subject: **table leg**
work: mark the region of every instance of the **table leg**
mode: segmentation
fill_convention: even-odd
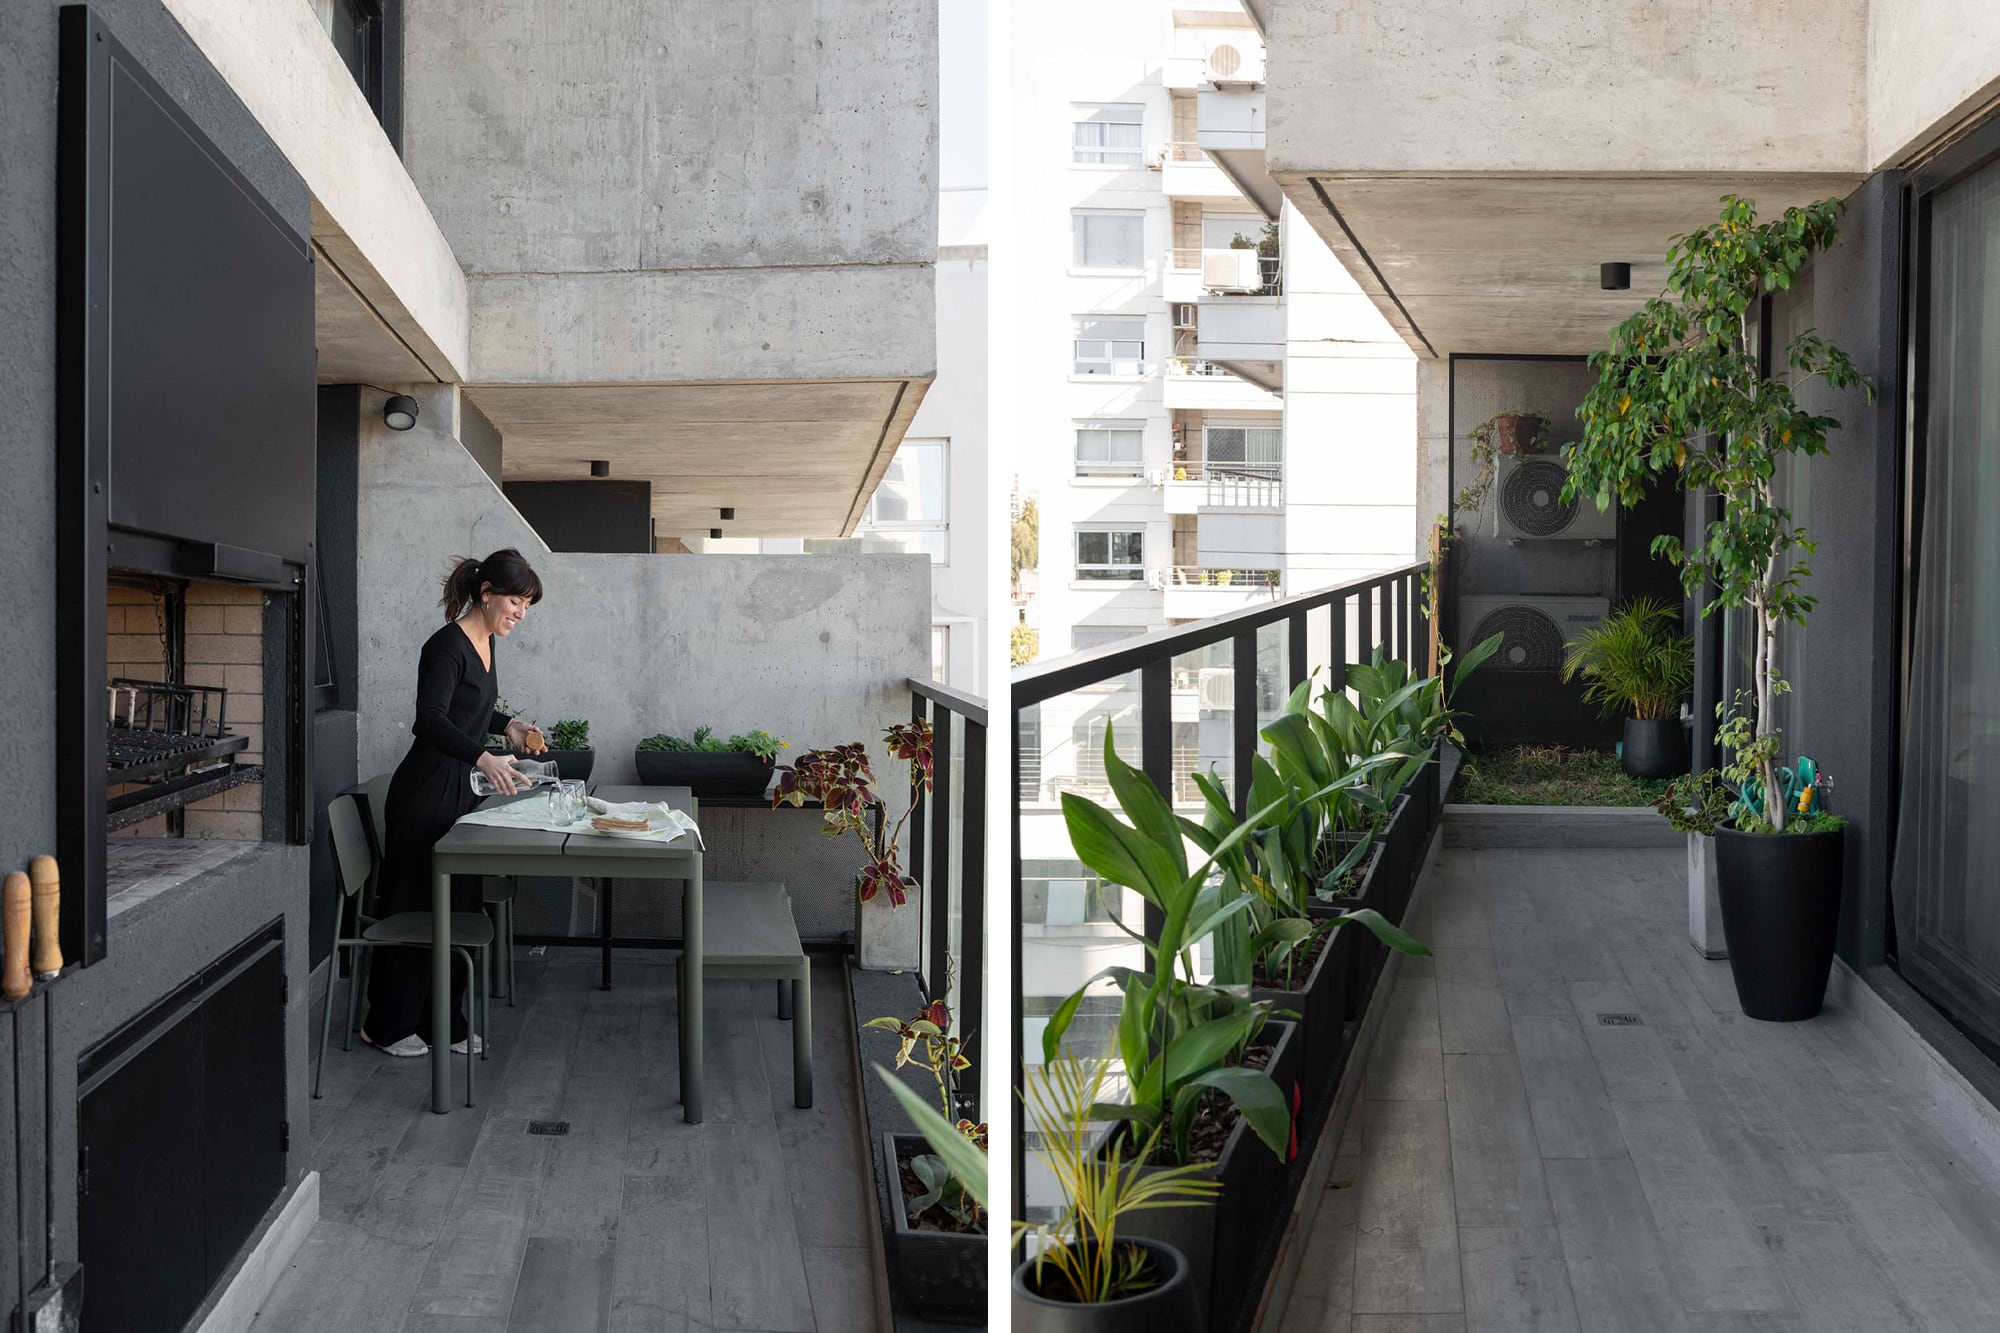
[[[601,968],[602,976],[600,989],[607,991],[611,989],[612,888],[613,882],[610,877],[599,877],[599,890],[600,935],[602,958]]]
[[[682,966],[685,1005],[680,1016],[685,1037],[681,1078],[685,1121],[698,1124],[703,1118],[704,1076],[703,1013],[704,1009],[703,962],[704,948],[702,858],[697,852],[685,884],[683,909],[685,946]]]
[[[434,874],[433,878],[432,1005],[432,1110],[439,1114],[448,1114],[450,1098],[450,1020],[452,955],[450,937],[451,915],[451,880],[449,874]]]

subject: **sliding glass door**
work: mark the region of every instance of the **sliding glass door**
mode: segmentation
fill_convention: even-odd
[[[1912,448],[1906,692],[1897,844],[1892,879],[1898,964],[1905,976],[1975,1037],[2000,1048],[2000,762],[2000,160],[1951,179],[1916,185],[1913,331],[1918,377]]]

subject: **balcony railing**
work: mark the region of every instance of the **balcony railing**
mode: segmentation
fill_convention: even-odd
[[[1231,372],[1219,364],[1190,357],[1176,357],[1169,360],[1167,368],[1169,375],[1185,378],[1189,377],[1200,378],[1227,379],[1235,378]]]
[[[1205,256],[1220,253],[1227,254],[1241,252],[1224,249],[1193,247],[1171,247],[1166,256],[1166,267],[1169,272],[1204,273],[1206,265]],[[1282,260],[1280,256],[1260,256],[1257,261],[1262,283],[1256,291],[1235,291],[1240,295],[1275,295],[1281,293]],[[1205,288],[1213,293],[1217,289]]]
[[[1013,944],[1011,986],[1014,1049],[1024,1058],[1040,1049],[1027,1031],[1029,1006],[1045,1007],[1088,974],[1051,976],[1080,961],[1092,971],[1104,962],[1099,954],[1058,955],[1044,945],[1030,964],[1039,977],[1036,996],[1025,992],[1022,867],[1022,806],[1044,792],[1091,785],[1097,767],[1082,762],[1077,739],[1103,736],[1094,719],[1115,725],[1119,750],[1171,800],[1184,794],[1191,744],[1206,752],[1227,752],[1213,767],[1243,814],[1260,729],[1273,714],[1273,703],[1316,674],[1324,682],[1337,664],[1369,660],[1379,645],[1390,657],[1427,662],[1429,626],[1421,608],[1420,580],[1426,567],[1417,563],[1333,588],[1322,589],[1018,669],[1011,676],[1014,771],[1011,816],[1015,851],[1011,887]],[[1191,681],[1222,680],[1221,668],[1229,668],[1230,710],[1204,708],[1200,722],[1177,721],[1174,697]],[[1013,1139],[1016,1218],[1029,1217],[1026,1116],[1016,1115]],[[1161,924],[1150,906],[1145,911],[1148,936],[1156,939]],[[1225,571],[1175,569],[1173,574],[1208,579]],[[1023,1090],[1023,1066],[1013,1067],[1016,1096]],[[1187,726],[1225,728],[1219,737]],[[1271,571],[1226,571],[1234,577]]]
[[[1174,163],[1197,164],[1207,162],[1207,157],[1203,149],[1193,142],[1168,142],[1162,146],[1162,162]]]
[[[1168,587],[1234,588],[1239,589],[1278,588],[1280,581],[1280,571],[1273,569],[1212,568],[1195,566],[1171,566],[1167,571]]]
[[[923,896],[928,915],[921,981],[927,998],[947,998],[952,1013],[961,1015],[961,1032],[990,1032],[985,1019],[987,952],[985,948],[987,764],[988,707],[985,700],[929,680],[909,678],[913,721],[929,720],[933,735],[933,785],[926,817],[911,824],[909,872],[930,890]],[[961,1074],[962,1114],[981,1121],[983,1052],[975,1052],[973,1064]]]

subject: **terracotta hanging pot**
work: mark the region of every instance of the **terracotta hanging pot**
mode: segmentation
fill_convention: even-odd
[[[1509,414],[1496,417],[1493,422],[1500,453],[1512,455],[1526,454],[1536,452],[1536,437],[1544,419],[1534,415]]]

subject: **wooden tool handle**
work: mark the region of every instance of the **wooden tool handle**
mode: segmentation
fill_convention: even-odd
[[[59,913],[60,893],[58,864],[52,856],[40,855],[31,860],[29,873],[32,886],[33,930],[32,969],[36,980],[53,980],[62,970],[63,958],[59,942]]]
[[[7,874],[0,890],[0,932],[4,933],[4,960],[0,962],[0,999],[17,1000],[27,995],[33,986],[28,964],[30,932],[30,883],[27,874],[16,871]]]

